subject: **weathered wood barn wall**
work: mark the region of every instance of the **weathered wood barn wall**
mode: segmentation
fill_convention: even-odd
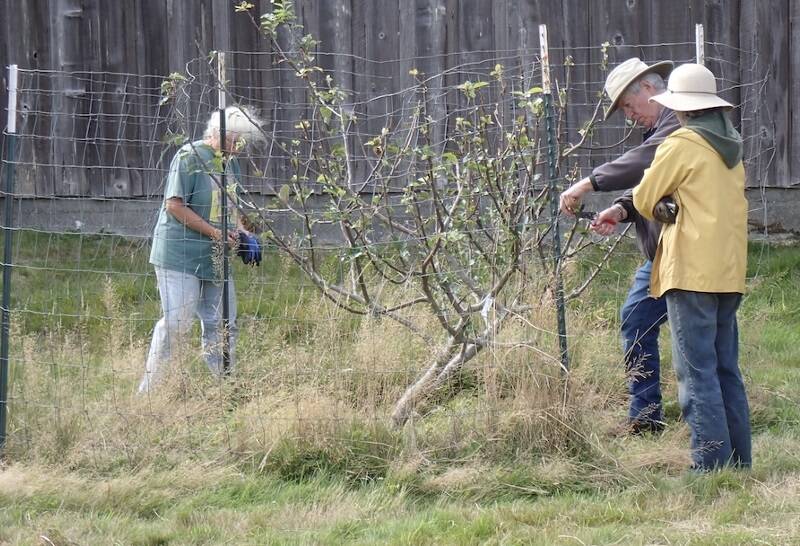
[[[414,66],[429,74],[445,73],[452,63],[490,59],[494,55],[529,55],[538,48],[538,24],[547,23],[555,65],[569,53],[576,62],[573,80],[587,82],[587,95],[602,88],[602,76],[593,65],[601,43],[610,42],[609,55],[612,64],[635,54],[651,61],[667,58],[688,62],[692,58],[695,23],[704,23],[707,44],[719,54],[708,65],[730,82],[766,80],[757,104],[738,119],[750,148],[769,151],[755,184],[782,187],[800,184],[800,34],[794,26],[800,21],[800,0],[295,0],[296,11],[306,30],[321,40],[320,50],[347,54],[321,57],[343,86],[374,98],[390,94],[409,84],[408,70]],[[3,16],[0,26],[0,59],[4,66],[15,62],[21,69],[66,71],[53,76],[43,73],[35,83],[47,98],[33,98],[24,88],[20,95],[24,128],[35,126],[39,100],[46,100],[51,110],[79,119],[73,101],[86,91],[81,72],[112,72],[99,93],[109,95],[105,113],[117,115],[117,122],[93,130],[108,136],[120,135],[127,145],[97,144],[78,153],[68,139],[58,140],[58,129],[51,130],[52,142],[26,152],[41,167],[21,180],[21,194],[43,196],[139,197],[156,194],[160,175],[141,143],[159,138],[152,127],[158,113],[158,85],[172,71],[185,71],[187,62],[213,50],[246,52],[267,51],[267,45],[246,15],[235,13],[233,0],[0,0]],[[234,89],[268,88],[262,102],[279,96],[284,104],[291,104],[294,92],[267,55],[232,55],[229,60]],[[134,88],[142,89],[135,104],[112,98]],[[253,0],[255,17],[271,9],[269,0]],[[736,85],[725,91],[731,100],[743,100]],[[464,81],[450,74],[441,82],[444,87]],[[391,108],[378,100],[370,102],[372,109]],[[645,49],[635,44],[662,44],[656,49]],[[74,120],[69,134],[81,131]],[[4,71],[2,105],[6,104]]]

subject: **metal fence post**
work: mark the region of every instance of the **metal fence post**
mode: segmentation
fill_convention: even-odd
[[[695,37],[696,53],[696,63],[701,65],[705,64],[704,36],[704,29],[703,24],[696,24],[695,28],[695,32],[696,38]]]
[[[555,282],[555,288],[560,356],[560,361],[564,372],[568,371],[569,367],[563,283],[561,272],[561,246],[559,220],[559,196],[557,184],[557,173],[556,164],[559,151],[555,131],[554,109],[549,68],[549,56],[546,24],[539,27],[540,39],[540,53],[542,68],[542,83],[548,150],[548,163],[547,176],[549,192],[553,240],[553,259]]]
[[[18,74],[17,65],[10,65],[8,72],[9,76],[8,93],[8,120],[6,138],[8,145],[6,159],[6,176],[4,194],[4,244],[3,277],[2,314],[0,329],[0,455],[4,451],[7,435],[7,421],[9,366],[10,295],[11,289],[13,226],[13,207],[14,171],[16,136],[16,114],[17,82]]]
[[[226,106],[225,81],[225,52],[218,52],[218,81],[219,85],[218,98],[218,104],[220,120],[219,139],[223,159],[220,179],[221,203],[221,227],[222,235],[221,239],[222,249],[223,281],[222,300],[222,374],[227,375],[230,370],[230,319],[229,296],[230,287],[229,278],[230,273],[229,268],[228,227],[228,202],[226,177],[227,163],[225,159],[226,147],[226,116],[225,112]]]

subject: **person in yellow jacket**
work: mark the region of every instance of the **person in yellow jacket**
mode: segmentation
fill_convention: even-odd
[[[725,113],[732,106],[718,96],[714,74],[702,65],[686,64],[675,69],[670,76],[666,91],[649,99],[676,111],[682,127],[666,138],[657,150],[653,162],[632,194],[632,203],[637,213],[648,219],[658,218],[668,222],[663,227],[652,268],[651,292],[654,297],[665,296],[672,336],[673,364],[677,375],[679,401],[684,418],[690,427],[693,467],[702,471],[728,465],[748,468],[751,464],[751,437],[748,402],[738,363],[738,332],[736,314],[744,290],[747,253],[747,203],[744,192],[745,174],[742,162],[742,140]],[[659,201],[669,196],[677,206],[675,218],[662,218]]]

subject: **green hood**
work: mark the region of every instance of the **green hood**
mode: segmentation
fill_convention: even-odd
[[[691,118],[687,120],[686,126],[701,135],[719,154],[729,169],[735,167],[742,160],[743,152],[742,138],[733,126],[727,115],[721,110],[716,110],[695,118]]]

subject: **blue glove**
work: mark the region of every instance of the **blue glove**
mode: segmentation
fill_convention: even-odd
[[[262,256],[261,246],[257,237],[245,231],[239,230],[238,232],[239,244],[237,255],[241,257],[244,264],[249,265],[259,266],[261,262]]]

